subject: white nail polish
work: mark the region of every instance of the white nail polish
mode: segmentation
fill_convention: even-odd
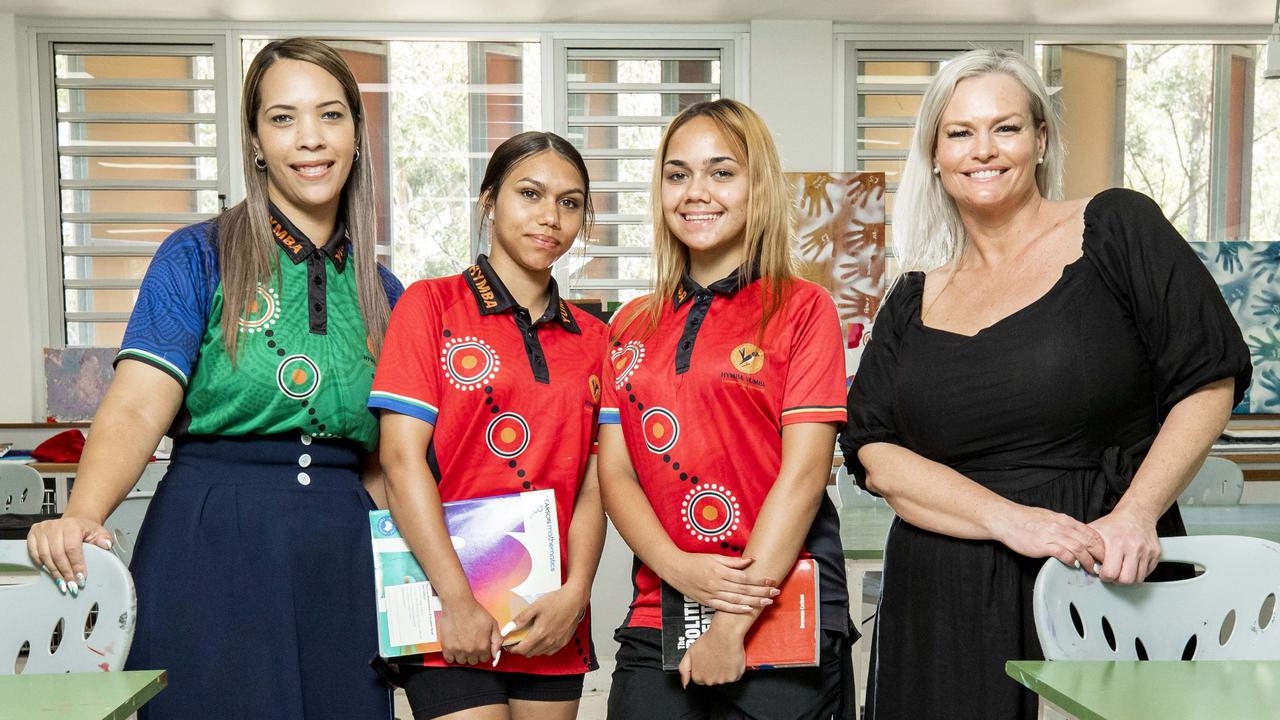
[[[82,588],[86,586],[86,579],[84,573],[76,573],[76,579],[80,587]]]
[[[516,629],[517,625],[516,625],[515,621],[510,621],[500,630],[500,634],[504,637]]]
[[[498,664],[502,654],[502,650],[498,650],[491,664],[491,667],[496,667]]]
[[[1075,569],[1079,569],[1081,568],[1081,564],[1079,560],[1077,559],[1075,560],[1074,561],[1074,567]]]

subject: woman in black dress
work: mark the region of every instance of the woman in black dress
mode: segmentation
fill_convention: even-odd
[[[1036,717],[1036,697],[1003,674],[1006,660],[1041,658],[1030,605],[1034,577],[1047,557],[1088,569],[1109,582],[1140,583],[1158,563],[1160,535],[1186,534],[1174,501],[1201,463],[1251,378],[1247,347],[1207,271],[1151,198],[1118,188],[1085,200],[1059,201],[1062,148],[1052,107],[1036,72],[1017,54],[978,49],[947,64],[926,92],[898,197],[895,234],[903,270],[880,312],[848,399],[849,423],[839,442],[857,482],[886,498],[898,514],[886,543],[884,576],[866,703],[867,717],[877,720],[945,717],[956,720]]]

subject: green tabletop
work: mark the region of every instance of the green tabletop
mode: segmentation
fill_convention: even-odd
[[[161,670],[17,675],[0,676],[0,720],[125,720],[167,685],[167,674]]]
[[[1257,537],[1280,543],[1280,504],[1242,504],[1240,505],[1204,505],[1180,506],[1180,510],[1190,535],[1241,535]]]
[[[1082,720],[1206,720],[1274,720],[1280,716],[1280,661],[1193,661],[1189,662],[1085,661],[1011,661],[1006,664],[1007,674],[1045,699]]]
[[[1190,535],[1246,535],[1280,542],[1280,504],[1244,504],[1220,506],[1205,505],[1181,506],[1181,513]],[[840,509],[841,539],[846,560],[882,560],[885,538],[895,514],[887,504],[879,500],[877,504],[844,506]]]

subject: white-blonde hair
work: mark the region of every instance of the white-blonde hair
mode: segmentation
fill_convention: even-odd
[[[1037,129],[1043,124],[1046,135],[1044,161],[1036,167],[1036,182],[1041,195],[1052,200],[1061,199],[1064,152],[1057,111],[1041,78],[1022,55],[1008,50],[978,49],[960,55],[943,66],[924,93],[909,152],[896,196],[893,235],[893,243],[901,271],[927,271],[956,260],[967,243],[964,227],[954,201],[946,192],[939,177],[932,170],[941,116],[953,96],[956,85],[963,79],[993,73],[1003,73],[1015,79],[1027,91],[1032,119]]]

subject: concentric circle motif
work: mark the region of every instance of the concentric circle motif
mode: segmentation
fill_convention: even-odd
[[[615,348],[611,354],[611,359],[615,373],[615,388],[621,389],[644,359],[645,351],[643,344],[634,340],[628,342],[619,348]]]
[[[712,484],[693,488],[686,495],[682,503],[682,511],[685,521],[685,527],[691,535],[702,541],[718,543],[726,539],[735,532],[739,524],[739,504],[733,493],[723,486]]]
[[[488,426],[486,434],[486,441],[489,448],[495,455],[505,459],[513,458],[519,455],[528,447],[530,440],[530,430],[527,421],[519,414],[508,412],[497,415]]]
[[[664,408],[658,407],[651,407],[642,414],[642,425],[645,441],[650,451],[656,454],[665,453],[674,447],[678,439],[680,431],[679,422],[672,412]]]
[[[321,381],[321,373],[315,362],[305,355],[298,354],[286,357],[281,361],[277,371],[277,382],[280,389],[286,396],[295,399],[304,399],[314,394]]]
[[[599,403],[601,397],[602,387],[599,377],[595,374],[591,374],[588,379],[588,383],[591,397],[593,403]]]
[[[255,296],[250,302],[245,312],[238,320],[239,325],[246,333],[257,333],[269,329],[280,316],[280,305],[276,289],[258,285]]]
[[[459,336],[448,341],[442,351],[442,366],[452,385],[460,390],[469,391],[478,389],[489,383],[500,369],[500,360],[496,352],[484,341],[472,336]]]

